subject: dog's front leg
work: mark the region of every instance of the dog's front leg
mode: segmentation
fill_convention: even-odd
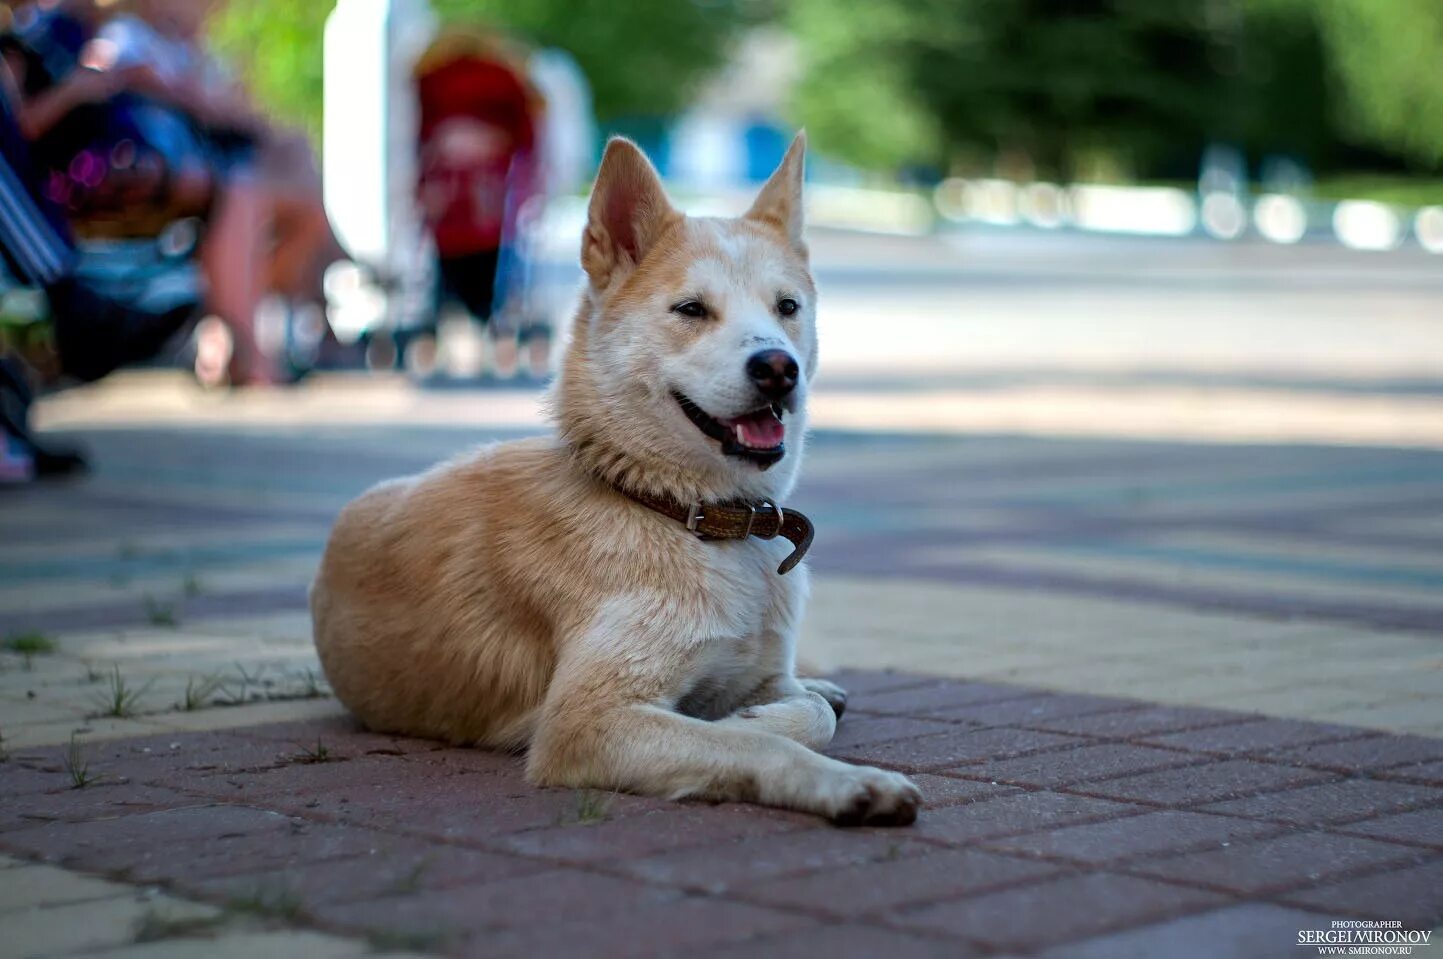
[[[791,739],[743,721],[709,722],[675,713],[666,695],[666,677],[657,671],[668,657],[635,646],[583,643],[564,654],[553,679],[528,758],[528,777],[539,784],[614,789],[673,798],[696,797],[725,801],[749,801],[821,814],[841,823],[904,824],[914,821],[921,794],[904,776],[879,769],[849,765],[820,755]],[[817,713],[831,710],[817,697]]]
[[[793,740],[810,749],[818,750],[827,746],[834,737],[839,714],[823,695],[807,687],[803,681],[791,676],[776,676],[766,681],[744,701],[743,707],[719,721],[719,725],[736,728],[765,730]]]

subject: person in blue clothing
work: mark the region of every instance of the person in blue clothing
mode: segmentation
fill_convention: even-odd
[[[118,301],[93,288],[76,274],[80,256],[63,212],[43,195],[28,142],[20,128],[10,98],[0,94],[0,257],[15,280],[46,292],[63,371],[81,380],[96,380],[120,366],[151,357],[195,315],[198,305],[190,300],[148,308]],[[51,447],[35,437],[27,421],[31,395],[19,364],[0,357],[0,483],[25,482],[38,476],[63,475],[84,468],[84,460],[75,452]]]

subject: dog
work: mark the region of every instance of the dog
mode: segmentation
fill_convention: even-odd
[[[821,814],[840,824],[909,824],[922,801],[917,787],[898,773],[843,763],[817,752],[832,740],[847,694],[832,683],[795,676],[794,645],[808,590],[806,567],[795,565],[810,541],[810,523],[781,504],[794,486],[803,449],[808,391],[817,367],[816,294],[803,235],[802,193],[805,135],[799,134],[745,216],[729,219],[687,217],[673,207],[647,157],[625,138],[609,141],[594,185],[580,255],[586,279],[561,372],[549,399],[556,435],[493,445],[414,477],[384,482],[344,508],[335,526],[310,594],[316,647],[335,694],[369,729],[526,753],[526,774],[534,784],[616,790],[663,797],[752,802]]]

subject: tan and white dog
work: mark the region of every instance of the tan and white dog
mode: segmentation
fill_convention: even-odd
[[[580,256],[588,279],[553,402],[557,436],[493,445],[414,477],[382,483],[346,507],[337,522],[311,593],[315,641],[330,682],[341,701],[370,729],[528,752],[527,775],[538,784],[615,789],[660,796],[749,801],[818,813],[845,823],[910,823],[921,801],[917,789],[901,774],[839,762],[815,752],[831,741],[846,694],[831,683],[794,676],[794,641],[808,591],[805,566],[779,576],[780,543],[749,538],[705,540],[633,497],[688,504],[780,503],[794,486],[802,449],[807,393],[816,365],[815,292],[802,233],[803,136],[799,135],[747,214],[737,219],[688,218],[674,209],[646,157],[628,140],[609,143],[594,187]]]

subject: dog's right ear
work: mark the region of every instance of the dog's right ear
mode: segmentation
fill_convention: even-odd
[[[640,149],[631,141],[619,137],[609,140],[591,194],[588,223],[582,241],[581,263],[596,290],[605,289],[637,266],[660,237],[682,214],[674,209],[666,196],[658,174]]]

